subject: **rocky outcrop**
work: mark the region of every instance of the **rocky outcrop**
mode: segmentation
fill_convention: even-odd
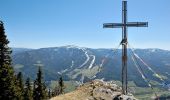
[[[106,82],[101,80],[93,80],[93,81],[83,84],[80,86],[74,91],[70,93],[69,93],[59,96],[53,98],[50,100],[136,100],[138,99],[134,98],[132,94],[124,95],[123,95],[121,91],[122,91],[121,87],[117,86],[114,81],[110,81]]]

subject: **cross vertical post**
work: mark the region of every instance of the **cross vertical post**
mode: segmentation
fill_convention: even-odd
[[[122,39],[121,43],[122,47],[122,93],[126,95],[128,93],[127,88],[128,81],[127,72],[127,59],[128,61],[127,52],[127,45],[128,41],[127,34],[128,36],[127,32],[127,28],[130,27],[148,27],[148,22],[127,22],[127,1],[122,1],[122,23],[107,23],[103,24],[103,28],[122,28]]]
[[[127,2],[125,1],[123,2],[122,3],[123,7],[122,5],[122,21],[123,25],[122,30],[122,41],[123,39],[122,44],[122,86],[123,92],[122,90],[123,94],[127,94],[127,25],[126,27],[127,19]]]

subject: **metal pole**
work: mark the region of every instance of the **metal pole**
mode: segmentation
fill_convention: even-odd
[[[126,96],[127,92],[127,25],[126,27],[127,21],[127,1],[123,1],[122,8],[123,9],[122,12],[122,21],[123,25],[122,30],[122,36],[123,34],[122,39],[124,42],[122,44],[122,90],[123,94],[125,94]]]

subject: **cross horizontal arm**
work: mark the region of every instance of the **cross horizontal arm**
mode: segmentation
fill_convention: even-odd
[[[128,22],[126,25],[126,26],[131,27],[148,27],[148,22]]]
[[[103,26],[103,28],[122,28],[123,24],[121,23],[104,23]]]
[[[129,22],[125,24],[119,23],[107,23],[103,24],[103,28],[121,28],[125,26],[128,27],[148,27],[148,22]]]

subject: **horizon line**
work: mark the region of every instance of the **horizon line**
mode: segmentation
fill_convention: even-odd
[[[42,47],[37,48],[25,47],[20,47],[8,46],[11,48],[26,49],[39,49],[50,48],[63,47],[70,47],[68,46],[72,47],[83,48],[98,49],[114,49],[116,48],[102,47],[88,47],[84,46],[86,47],[83,46],[71,45],[64,45],[62,46],[56,46]],[[157,49],[170,51],[170,49],[154,48],[146,48],[148,47],[144,48],[140,48],[138,47],[133,49]],[[121,45],[120,47],[117,49],[121,49]],[[129,47],[128,48],[129,50]]]

